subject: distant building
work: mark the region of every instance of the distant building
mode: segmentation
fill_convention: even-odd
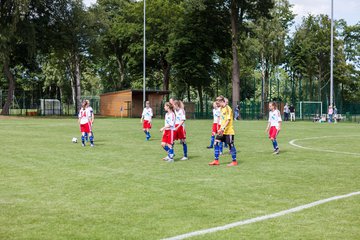
[[[141,117],[142,112],[143,108],[143,90],[125,90],[119,91],[106,93],[100,95],[100,113],[102,116],[127,117]],[[146,90],[146,101],[150,101],[150,105],[153,109],[154,115],[161,112],[162,102],[166,95],[170,94],[170,91],[150,90]]]

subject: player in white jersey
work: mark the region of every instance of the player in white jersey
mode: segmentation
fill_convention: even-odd
[[[213,118],[212,131],[210,141],[210,145],[206,148],[210,149],[213,148],[215,139],[215,135],[216,135],[220,127],[220,118],[221,112],[219,106],[218,108],[216,102],[213,102],[213,111],[212,109],[213,114]]]
[[[79,112],[78,118],[78,122],[80,125],[80,130],[82,134],[82,138],[81,136],[82,142],[82,146],[85,146],[85,133],[89,134],[90,136],[90,143],[92,148],[94,146],[93,137],[91,131],[91,114],[89,110],[88,108],[87,110],[87,102],[85,101],[82,102],[82,107]]]
[[[167,158],[163,159],[169,162],[174,162],[173,158],[174,156],[173,144],[174,138],[173,138],[175,126],[175,116],[173,106],[168,102],[166,102],[164,106],[164,110],[167,112],[165,116],[165,122],[164,127],[160,129],[160,132],[163,132],[162,140],[161,145],[167,153],[168,154]]]
[[[87,103],[87,108],[85,109],[89,110],[90,114],[90,119],[91,129],[91,133],[94,139],[93,128],[94,118],[94,114],[93,109],[90,105],[90,101],[89,100],[85,100]],[[86,141],[88,141],[88,135],[86,132],[85,137]]]
[[[186,118],[186,114],[184,108],[184,104],[181,102],[183,101],[175,100],[174,102],[176,119],[175,122],[174,140],[179,140],[183,147],[183,151],[184,155],[182,159],[181,157],[181,160],[188,160],[186,139],[185,122]]]
[[[153,115],[153,112],[151,107],[149,101],[146,101],[146,106],[143,110],[142,114],[141,121],[143,124],[143,130],[146,136],[146,140],[148,141],[151,137],[149,130],[150,130],[152,126],[151,123]]]
[[[272,142],[274,150],[274,154],[279,154],[279,149],[277,141],[277,136],[279,133],[281,129],[281,122],[282,124],[281,114],[279,110],[278,110],[275,102],[270,102],[269,105],[270,112],[269,113],[269,117],[268,124],[266,130],[269,134],[269,138]]]

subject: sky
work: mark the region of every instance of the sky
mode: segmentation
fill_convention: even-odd
[[[295,19],[295,26],[301,24],[302,17],[306,16],[310,13],[314,15],[321,14],[326,14],[331,15],[331,0],[289,0],[293,7],[293,12],[297,15]],[[354,25],[360,21],[360,0],[334,0],[334,19],[343,19],[350,25]],[[87,7],[96,2],[96,0],[82,0]]]

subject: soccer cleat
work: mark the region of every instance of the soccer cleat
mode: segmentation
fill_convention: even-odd
[[[173,161],[175,160],[170,158],[165,162],[171,163],[175,162]]]
[[[184,156],[184,157],[179,160],[185,161],[183,160],[188,160],[188,158]]]
[[[237,166],[238,164],[238,162],[237,161],[233,161],[229,164],[227,164],[228,167]]]
[[[279,148],[278,148],[274,150],[273,154],[275,155],[279,154],[280,150]]]
[[[92,147],[94,147],[94,144],[89,145]]]
[[[165,161],[167,161],[171,159],[167,156],[162,159]]]
[[[207,146],[207,149],[212,149],[214,147],[212,146]]]
[[[86,144],[82,143],[82,147],[85,147],[85,145]]]
[[[214,160],[214,161],[208,164],[208,165],[213,166],[220,165],[218,160]]]

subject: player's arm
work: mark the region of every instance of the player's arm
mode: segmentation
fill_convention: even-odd
[[[186,116],[185,118],[186,115],[184,111],[183,112],[183,113],[181,121],[178,125],[178,128],[177,126],[176,130],[181,126],[183,125],[186,120]]]
[[[79,111],[78,118],[78,124],[80,124],[81,114]]]
[[[144,111],[143,111],[141,116],[140,123],[142,123],[144,118]]]
[[[265,132],[268,132],[270,128],[270,123],[269,121],[265,130]]]
[[[184,124],[185,120],[182,120],[175,129],[176,130]]]
[[[280,110],[278,113],[278,129],[276,130],[280,131],[281,129],[282,124],[282,120]]]
[[[150,123],[152,121],[153,113],[152,109],[150,107],[150,117],[151,117],[149,121]]]
[[[93,124],[94,121],[94,114],[92,110],[91,115],[91,120]]]

